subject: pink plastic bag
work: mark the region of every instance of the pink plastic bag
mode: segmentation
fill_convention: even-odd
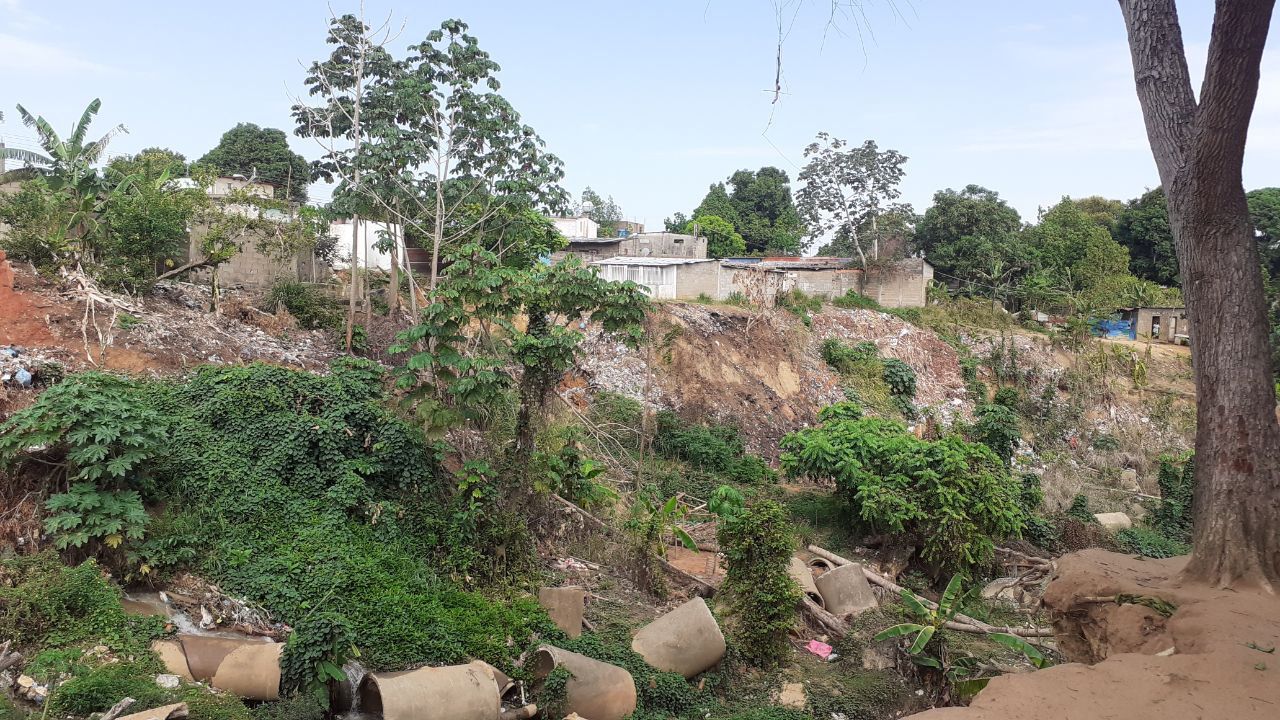
[[[824,660],[828,660],[833,652],[833,646],[816,640],[811,640],[806,646],[807,650]]]

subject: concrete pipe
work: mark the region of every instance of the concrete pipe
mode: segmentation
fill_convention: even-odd
[[[647,663],[656,669],[680,673],[687,678],[691,678],[713,667],[723,659],[726,649],[724,636],[704,600],[697,596],[641,629],[633,638],[632,649],[644,658]]]
[[[557,666],[566,669],[572,676],[567,682],[565,710],[591,720],[621,720],[636,711],[637,691],[631,674],[625,669],[549,645],[542,645],[532,657],[531,673],[535,681],[535,692],[541,689],[542,683]]]
[[[185,652],[179,640],[167,639],[169,640],[156,640],[151,643],[151,650],[159,658],[169,674],[176,675],[188,681],[194,681],[195,679],[190,670]]]
[[[837,617],[859,613],[876,607],[878,603],[863,572],[861,565],[855,563],[837,567],[815,578],[816,587],[825,601],[825,609]]]
[[[820,606],[824,606],[824,602],[815,584],[814,577],[809,565],[799,558],[792,557],[789,565],[788,572],[807,596]]]
[[[281,675],[280,660],[285,644],[265,642],[260,640],[192,635],[179,636],[191,675],[195,680],[209,682],[213,687],[231,692],[241,697],[256,700],[274,700],[279,698],[279,687]]]
[[[833,567],[832,563],[821,557],[816,557],[809,561],[809,567],[811,571],[811,576],[813,570],[819,571],[815,577],[816,577],[831,571]]]
[[[562,587],[552,588],[544,587],[539,590],[538,601],[541,606],[546,609],[552,621],[572,639],[581,636],[586,592],[582,587]]]
[[[359,688],[361,711],[373,715],[382,715],[383,720],[494,720],[500,716],[501,705],[494,676],[488,664],[476,661],[465,665],[441,667],[425,667],[410,671],[368,674]]]
[[[516,686],[515,682],[507,675],[488,663],[484,663],[493,675],[495,679],[495,683],[500,698],[505,698]]]

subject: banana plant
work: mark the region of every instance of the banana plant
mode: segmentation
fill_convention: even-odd
[[[915,664],[942,670],[944,665],[939,658],[926,654],[925,650],[940,629],[948,622],[952,621],[964,603],[973,594],[973,588],[967,591],[963,590],[964,577],[958,574],[951,578],[935,608],[928,607],[909,591],[903,589],[900,596],[910,612],[922,622],[915,623],[904,623],[893,626],[876,635],[874,640],[879,641],[911,635],[915,635],[907,651],[908,656]]]

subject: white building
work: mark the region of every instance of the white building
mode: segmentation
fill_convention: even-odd
[[[585,216],[579,217],[556,217],[552,219],[557,231],[566,238],[597,238],[599,227],[597,223]]]
[[[357,251],[358,267],[390,271],[392,265],[390,249],[383,250],[376,247],[383,238],[393,241],[398,249],[398,258],[401,269],[409,268],[405,248],[403,231],[401,225],[364,220],[360,220]],[[333,264],[334,269],[346,269],[351,262],[353,234],[356,228],[351,218],[333,221],[330,226],[330,235],[337,237],[336,248],[337,258]]]

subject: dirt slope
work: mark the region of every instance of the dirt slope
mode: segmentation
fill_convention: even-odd
[[[710,419],[738,424],[753,451],[775,457],[778,440],[786,433],[814,422],[819,409],[845,398],[838,377],[820,357],[822,341],[832,336],[847,341],[875,341],[882,356],[902,359],[917,372],[917,402],[949,414],[963,406],[964,388],[955,351],[932,332],[921,330],[887,314],[865,310],[845,310],[829,307],[814,316],[808,329],[793,315],[781,311],[762,315],[737,307],[674,302],[657,304],[649,320],[649,332],[655,347],[650,351],[633,351],[596,333],[589,334],[580,370],[592,390],[616,392],[664,408],[674,409],[693,420]]]
[[[1280,658],[1273,650],[1280,645],[1280,597],[1257,591],[1231,591],[1181,583],[1177,576],[1187,558],[1164,560],[1140,559],[1099,550],[1090,550],[1061,558],[1058,575],[1046,591],[1045,604],[1054,611],[1060,647],[1069,657],[1101,661],[1094,664],[1071,663],[1032,673],[998,677],[966,708],[937,709],[911,717],[920,720],[1021,720],[1025,718],[1085,720],[1112,718],[1127,720],[1273,720],[1280,717]],[[1152,596],[1177,604],[1177,611],[1168,619],[1144,605],[1082,602],[1081,598],[1114,596],[1118,593]]]

